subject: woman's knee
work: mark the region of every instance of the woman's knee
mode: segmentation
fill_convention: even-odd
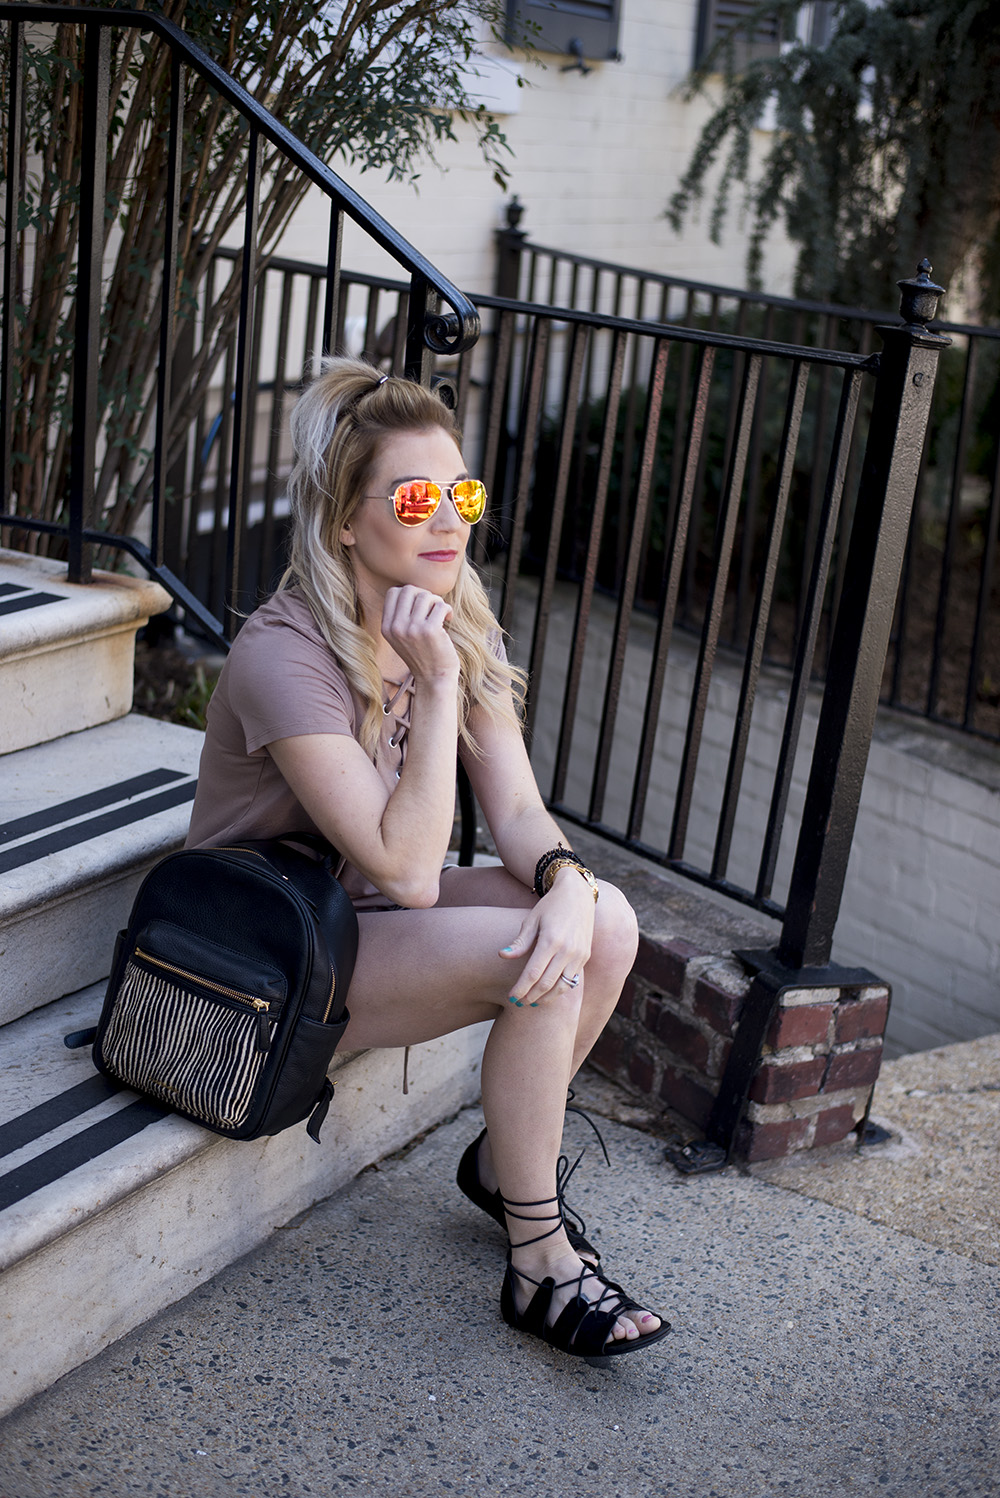
[[[627,899],[617,887],[600,880],[600,892],[595,914],[595,922],[591,961],[597,960],[602,966],[606,965],[621,970],[622,982],[633,966],[638,946],[638,925],[636,915]]]

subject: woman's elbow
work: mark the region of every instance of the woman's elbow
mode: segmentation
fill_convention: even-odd
[[[438,903],[440,889],[440,869],[433,876],[427,875],[422,877],[416,874],[408,878],[386,881],[382,891],[400,906],[407,909],[430,909]]]

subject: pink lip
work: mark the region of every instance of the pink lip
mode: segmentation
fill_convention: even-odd
[[[422,559],[434,561],[447,562],[452,560],[458,555],[457,551],[452,550],[450,551],[440,551],[423,553],[419,554]]]

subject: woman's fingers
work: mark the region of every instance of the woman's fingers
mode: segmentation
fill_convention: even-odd
[[[561,989],[571,989],[577,986],[563,980],[582,974],[586,958],[580,951],[560,946],[553,950],[550,946],[541,952],[537,945],[509,991],[509,999],[524,1006],[534,1006],[549,997],[557,996]],[[523,954],[515,942],[500,952],[502,956],[514,959]]]
[[[381,631],[415,676],[452,667],[457,661],[457,654],[446,630],[453,613],[451,605],[434,593],[408,585],[388,590],[384,602]]]

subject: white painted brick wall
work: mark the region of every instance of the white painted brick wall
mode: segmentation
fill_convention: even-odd
[[[1000,1029],[1000,751],[965,736],[882,710],[872,745],[833,956],[845,964],[866,966],[894,986],[887,1049],[894,1054],[973,1038]],[[758,692],[727,876],[743,886],[753,885],[787,703],[787,677],[769,671]],[[696,659],[691,637],[675,634],[670,655],[642,837],[650,846],[666,849]],[[740,679],[739,664],[716,662],[684,856],[699,867],[709,867]],[[638,618],[631,630],[603,819],[616,830],[626,828],[632,769],[639,741],[654,626]],[[580,811],[588,806],[586,767],[596,742],[614,619],[613,605],[598,597],[591,622],[566,800]],[[572,589],[558,590],[550,626],[531,755],[544,791],[549,793],[576,600]],[[818,715],[819,693],[811,692],[804,720],[774,890],[775,899],[785,899]],[[526,659],[533,606],[532,584],[518,584],[524,591],[515,626],[517,659]]]
[[[589,74],[562,71],[563,57],[543,53],[535,64],[490,45],[503,67],[523,73],[529,86],[507,91],[508,112],[499,117],[512,149],[510,189],[503,193],[480,156],[471,127],[454,118],[456,140],[440,144],[438,167],[423,163],[416,186],[390,182],[338,160],[330,164],[448,277],[469,293],[493,291],[495,231],[503,222],[505,199],[516,192],[527,210],[522,226],[536,243],[726,286],[745,285],[745,237],[735,213],[722,246],[709,243],[707,210],[690,219],[679,237],[668,225],[663,211],[690,158],[709,108],[705,99],[684,100],[679,87],[692,64],[698,0],[626,0],[619,42],[623,62],[595,61]],[[329,222],[326,201],[316,192],[298,209],[283,238],[278,252],[298,258],[325,260]],[[393,262],[349,223],[345,229],[343,265],[377,274],[393,274]],[[769,241],[765,278],[769,292],[789,292],[793,257],[781,229]]]

